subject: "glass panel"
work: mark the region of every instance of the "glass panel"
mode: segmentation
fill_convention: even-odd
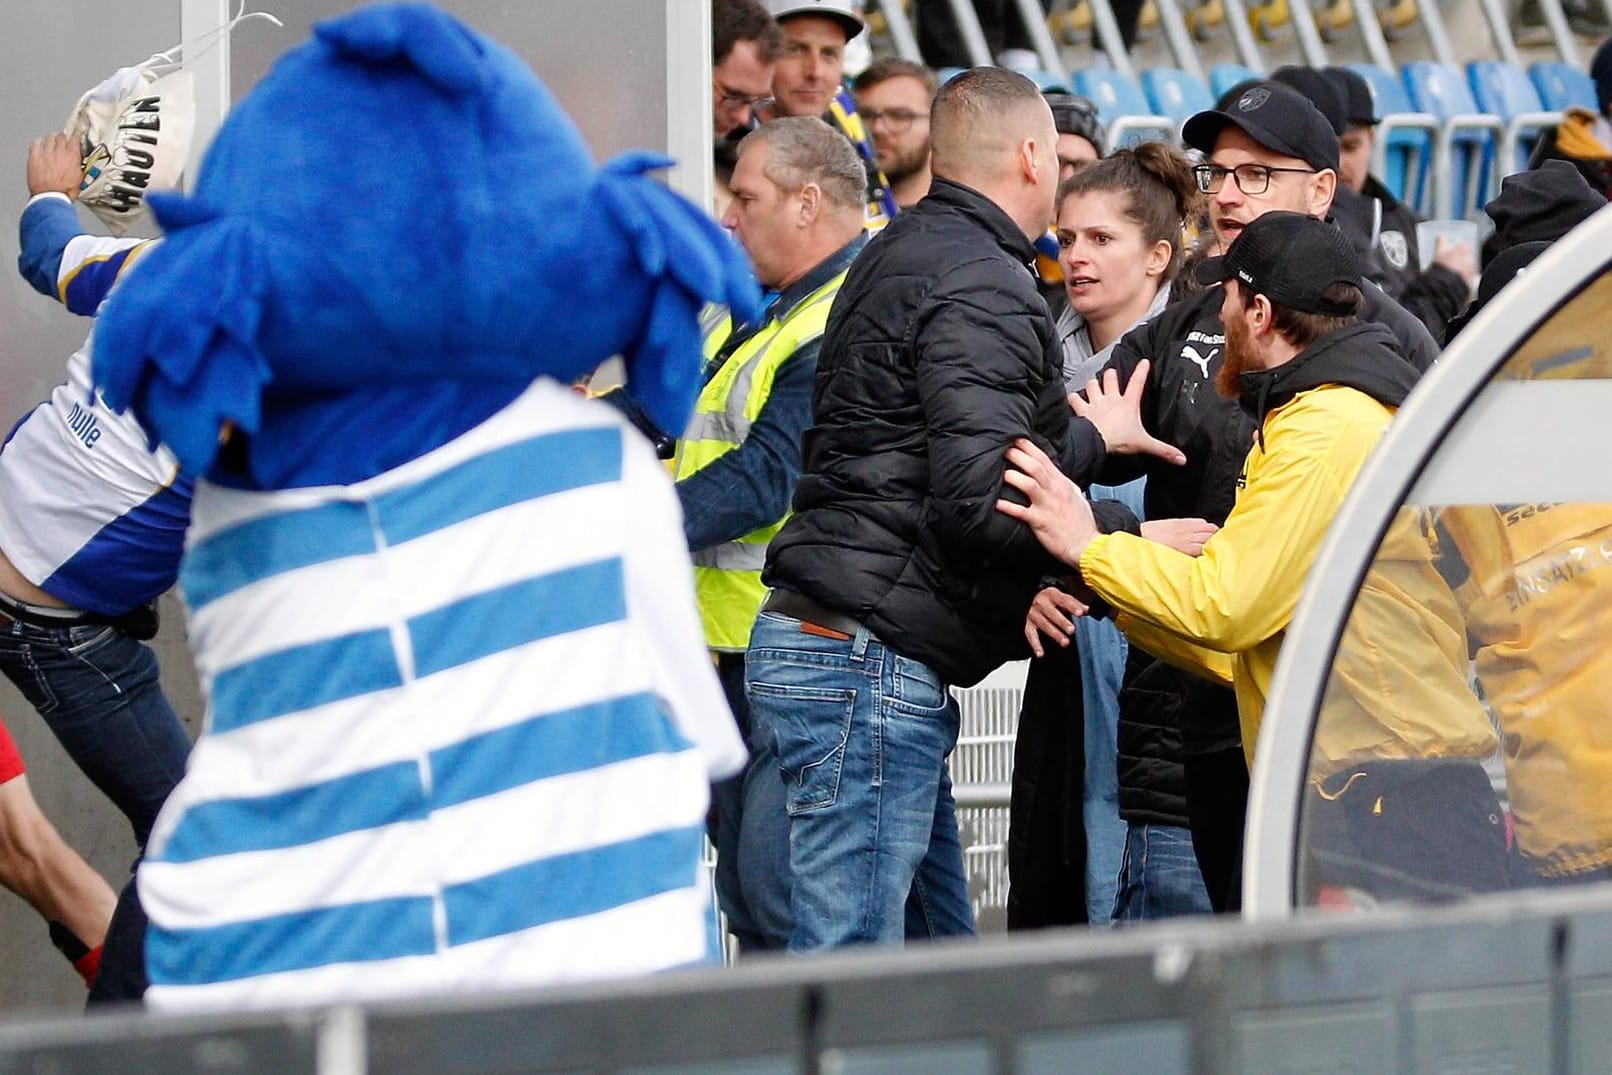
[[[1354,910],[1386,902],[1443,901],[1504,889],[1612,880],[1612,723],[1605,710],[1612,693],[1612,503],[1596,500],[1515,502],[1492,493],[1494,501],[1406,505],[1396,513],[1365,575],[1339,643],[1312,738],[1300,823],[1295,897],[1300,904]],[[1612,309],[1612,272],[1589,284],[1531,334],[1494,375],[1497,381],[1602,381],[1612,376],[1612,344],[1604,322]],[[1518,465],[1467,478],[1463,488],[1527,486]],[[1601,459],[1585,459],[1587,489],[1597,486]],[[1470,411],[1486,422],[1507,423],[1505,410]],[[1448,440],[1426,465],[1450,468]]]

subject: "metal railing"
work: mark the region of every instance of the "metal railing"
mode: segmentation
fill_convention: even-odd
[[[926,1075],[1038,1075],[1082,1071],[1137,1075],[1233,1075],[1295,1071],[1410,1073],[1500,1071],[1573,1074],[1606,1071],[1612,1052],[1612,895],[1600,891],[1524,893],[1455,908],[1324,916],[1263,926],[1209,918],[1115,931],[1063,931],[895,951],[866,949],[814,959],[753,960],[739,967],[564,989],[285,1014],[177,1019],[124,1015],[0,1027],[0,1071],[22,1075],[169,1075],[175,1071],[259,1075],[535,1075],[582,1072],[645,1075],[922,1072]]]

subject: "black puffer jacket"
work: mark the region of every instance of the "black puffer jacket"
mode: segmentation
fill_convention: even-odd
[[[1004,211],[966,186],[937,179],[929,196],[882,230],[853,265],[833,307],[822,343],[814,390],[814,424],[804,439],[803,473],[793,501],[794,514],[770,545],[764,580],[859,619],[891,649],[930,665],[947,683],[970,686],[1003,662],[1029,655],[1022,635],[1025,616],[1043,573],[1065,570],[1043,551],[1027,527],[995,510],[1004,490],[1005,450],[1015,438],[1030,436],[1082,485],[1104,456],[1101,438],[1090,424],[1069,414],[1054,326],[1029,267],[1035,249]]]
[[[1219,314],[1223,291],[1216,287],[1184,299],[1121,339],[1109,364],[1126,380],[1142,357],[1153,359],[1141,415],[1151,434],[1180,447],[1188,457],[1183,468],[1161,463],[1146,469],[1145,518],[1202,517],[1221,524],[1235,502],[1236,483],[1252,441],[1255,423],[1236,400],[1220,396],[1215,385],[1224,352],[1224,327]],[[1121,814],[1131,821],[1186,826],[1185,789],[1180,760],[1185,753],[1215,753],[1240,743],[1235,702],[1229,690],[1202,682],[1167,666],[1151,667],[1135,648],[1120,698],[1119,759]],[[1361,320],[1383,325],[1396,338],[1397,350],[1420,374],[1436,359],[1439,350],[1423,325],[1375,286],[1367,284]],[[1103,481],[1116,483],[1139,475],[1145,462],[1113,456],[1105,464]]]

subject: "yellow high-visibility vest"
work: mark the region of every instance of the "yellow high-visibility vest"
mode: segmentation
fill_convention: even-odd
[[[733,350],[702,390],[684,437],[678,441],[672,469],[676,481],[684,480],[740,446],[769,397],[776,372],[788,357],[823,334],[831,304],[847,273],[841,272],[796,304],[782,320],[773,319]],[[767,546],[788,516],[743,536],[693,553],[696,593],[708,648],[725,652],[744,652],[766,591],[760,579]],[[714,360],[732,333],[732,320],[724,309],[709,311],[705,320],[704,352],[707,362]]]

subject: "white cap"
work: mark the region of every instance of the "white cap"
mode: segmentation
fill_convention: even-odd
[[[853,6],[852,0],[819,0],[815,2],[800,2],[796,0],[768,0],[768,7],[775,20],[779,22],[796,15],[816,15],[833,19],[843,28],[848,42],[864,30],[864,22]]]

